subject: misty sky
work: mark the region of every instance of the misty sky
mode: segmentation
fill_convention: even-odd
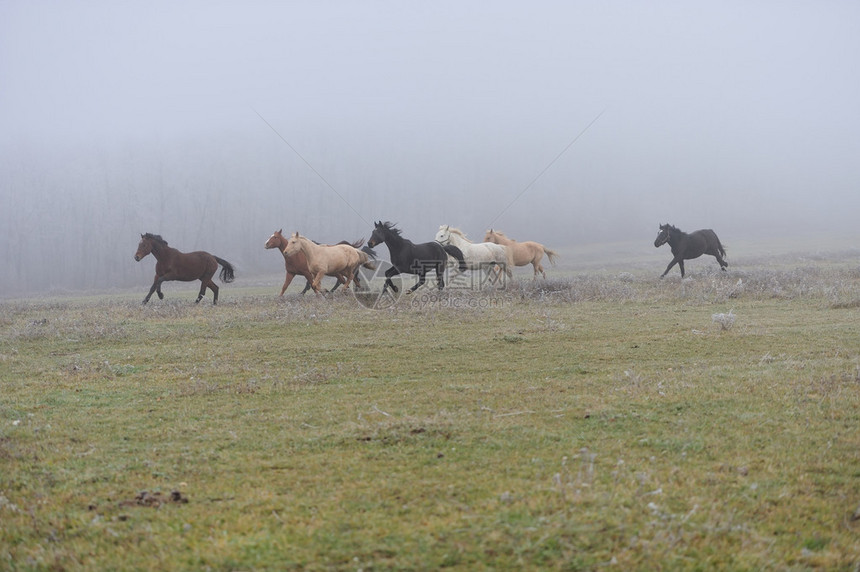
[[[860,203],[860,11],[859,2],[352,2],[53,2],[1,0],[0,9],[0,179],[5,224],[61,224],[71,205],[111,222],[111,232],[129,229],[120,251],[128,259],[140,232],[161,232],[184,251],[222,243],[213,235],[227,214],[242,219],[236,227],[256,249],[279,226],[327,240],[367,235],[373,219],[397,220],[412,239],[431,240],[439,223],[458,225],[475,238],[491,225],[518,237],[564,245],[619,239],[652,240],[658,223],[668,221],[688,230],[707,226],[740,236],[755,235],[754,229],[856,229]],[[183,204],[181,217],[167,218],[163,202]],[[190,203],[210,205],[198,224]],[[6,246],[0,256],[15,257],[23,246]]]

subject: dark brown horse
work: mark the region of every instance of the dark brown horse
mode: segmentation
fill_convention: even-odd
[[[141,235],[141,239],[134,257],[137,262],[150,253],[157,259],[155,278],[149,292],[143,301],[143,305],[147,303],[155,291],[160,299],[164,298],[160,285],[166,281],[188,281],[201,280],[201,286],[196,303],[204,297],[207,286],[214,293],[213,304],[217,303],[219,287],[211,280],[218,268],[219,263],[223,267],[219,277],[225,284],[234,280],[234,268],[229,262],[206,252],[200,251],[188,253],[183,253],[176,249],[168,246],[167,242],[159,235],[147,233]]]
[[[728,264],[723,258],[726,254],[725,250],[715,232],[710,229],[702,229],[688,234],[669,224],[660,224],[658,234],[654,244],[656,248],[668,242],[671,248],[673,258],[660,278],[663,278],[677,262],[680,269],[682,278],[684,277],[684,260],[694,259],[706,254],[714,256],[720,265],[721,270],[725,271]]]
[[[286,276],[280,294],[282,297],[295,275],[301,275],[305,277],[307,281],[305,287],[300,294],[305,294],[311,287],[313,277],[308,267],[308,263],[304,254],[300,251],[292,255],[288,255],[283,252],[287,245],[288,239],[282,235],[282,228],[272,234],[263,246],[267,249],[272,249],[276,248],[281,251],[285,261]],[[342,241],[337,244],[341,245],[348,245],[358,249],[364,244],[364,239],[362,238],[351,243],[347,241]],[[329,292],[335,291],[339,286],[347,281],[345,276],[337,275],[337,282]],[[357,286],[360,286],[358,272],[355,276],[350,278],[355,280]]]

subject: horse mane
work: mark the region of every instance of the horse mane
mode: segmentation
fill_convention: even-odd
[[[671,232],[675,232],[687,234],[685,232],[671,224],[667,223],[666,225],[668,230]]]
[[[453,233],[458,235],[465,239],[467,238],[465,233],[459,229],[454,227],[449,226],[448,229],[450,233]]]
[[[502,231],[491,229],[491,232],[500,236],[507,238],[507,236]]]
[[[160,235],[149,233],[145,233],[141,238],[152,240],[166,246],[168,245],[167,241],[163,239]]]
[[[396,228],[396,224],[389,221],[381,222],[377,223],[377,226],[381,225],[387,230],[398,236],[401,236],[401,229]]]

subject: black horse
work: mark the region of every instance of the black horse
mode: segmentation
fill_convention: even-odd
[[[723,258],[726,254],[725,250],[715,232],[710,229],[702,229],[688,234],[669,224],[660,224],[658,234],[654,244],[656,248],[668,242],[671,248],[673,258],[660,278],[663,278],[677,262],[679,266],[682,278],[684,277],[684,260],[697,258],[704,254],[713,255],[720,265],[721,270],[725,271],[728,264]]]
[[[418,281],[408,292],[413,292],[425,282],[427,272],[435,270],[438,287],[440,291],[444,286],[443,274],[446,266],[449,254],[458,260],[460,272],[467,269],[461,249],[451,245],[443,246],[436,241],[416,244],[401,236],[401,231],[392,222],[375,222],[375,227],[370,238],[367,243],[368,247],[372,248],[381,243],[385,243],[389,250],[392,267],[385,271],[386,280],[383,289],[390,287],[395,293],[398,289],[390,279],[394,276],[402,273],[419,275]]]

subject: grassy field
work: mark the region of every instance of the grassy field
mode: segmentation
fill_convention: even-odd
[[[452,290],[441,300],[421,291],[388,310],[366,310],[350,295],[276,299],[282,276],[263,286],[225,285],[217,307],[193,304],[193,290],[165,287],[166,299],[139,306],[147,285],[132,294],[0,301],[0,570],[147,569],[276,570],[603,569],[856,570],[860,559],[860,271],[857,256],[774,260],[770,266],[744,265],[720,275],[711,260],[688,265],[692,279],[655,279],[669,261],[664,251],[659,264],[623,272],[599,267],[531,284],[528,270],[502,293]]]

